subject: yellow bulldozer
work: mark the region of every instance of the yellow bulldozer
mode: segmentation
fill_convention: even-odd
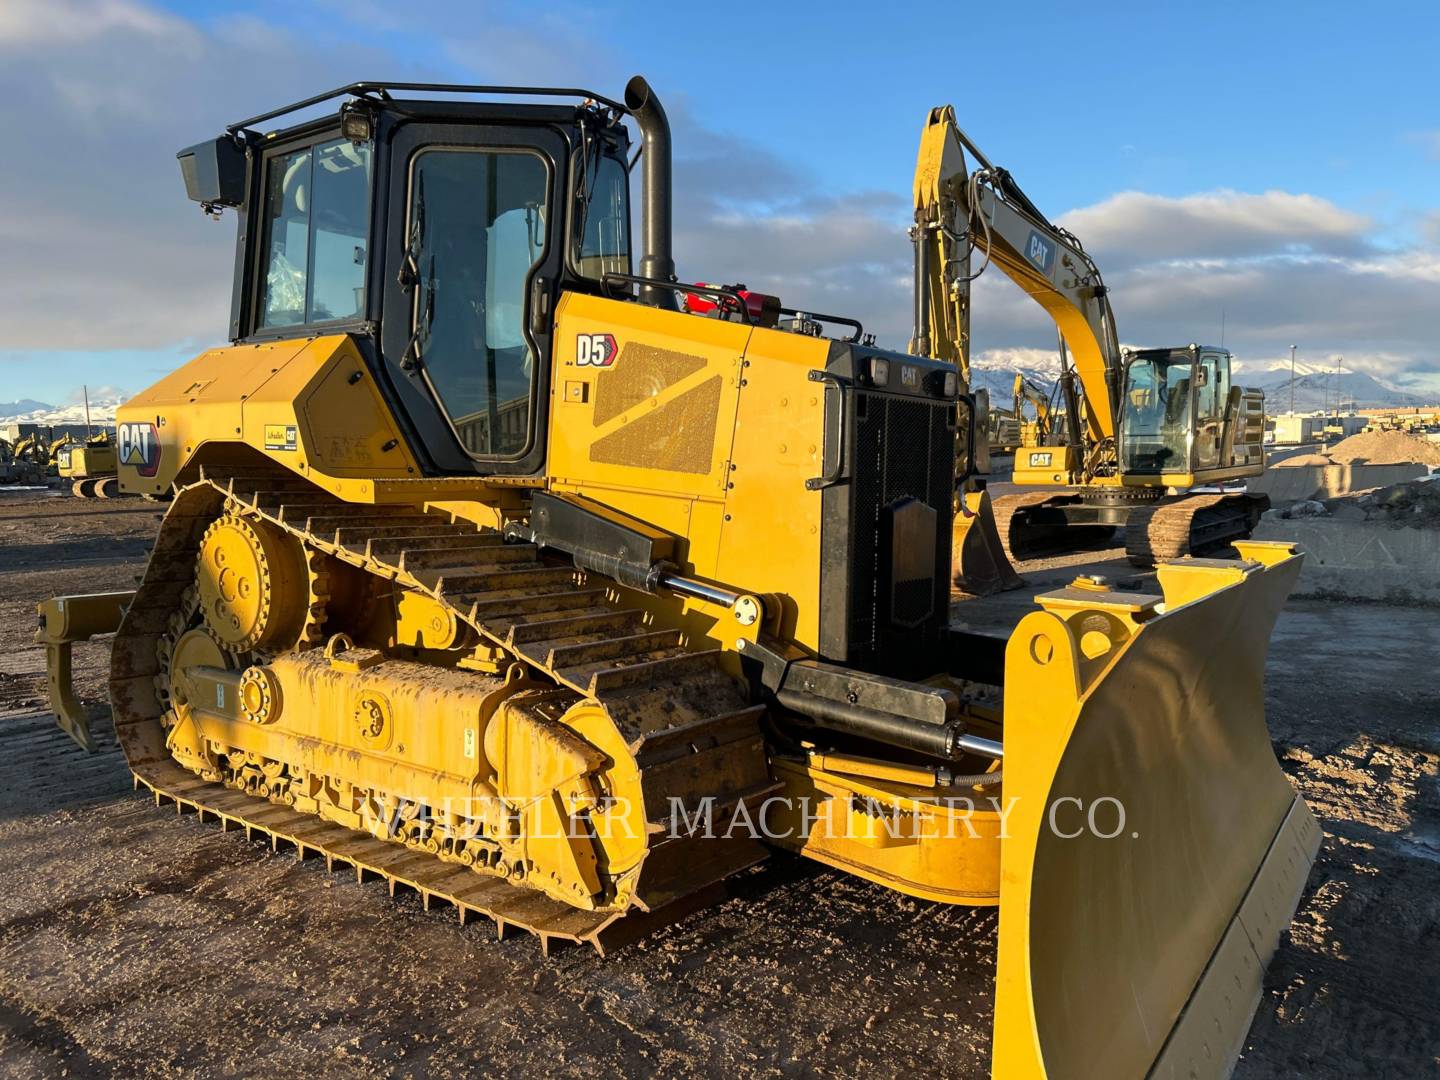
[[[1220,1075],[1234,1062],[1259,997],[1264,966],[1294,911],[1318,842],[1318,826],[1277,765],[1266,731],[1262,687],[1267,638],[1301,564],[1291,545],[1240,542],[1237,559],[1170,561],[1139,591],[1090,576],[1038,597],[1005,640],[950,626],[951,543],[966,402],[954,363],[873,347],[853,321],[785,308],[774,295],[678,281],[671,253],[671,133],[659,98],[639,76],[616,101],[585,90],[358,83],[245,120],[179,155],[190,198],[240,217],[230,338],[131,399],[118,413],[118,480],[127,493],[173,496],[136,591],[52,598],[40,610],[57,720],[84,746],[92,743],[88,716],[69,684],[71,644],[114,631],[109,693],[118,740],[136,777],[156,798],[377,875],[505,929],[605,948],[725,895],[725,880],[783,848],[930,903],[1000,907],[991,1070],[998,1076]],[[642,242],[631,252],[631,124],[640,134]],[[338,110],[285,128],[274,121],[338,99]]]

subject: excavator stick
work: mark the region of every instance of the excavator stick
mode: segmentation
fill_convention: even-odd
[[[1006,646],[1005,799],[1009,809],[1002,854],[993,1076],[1224,1076],[1234,1065],[1260,996],[1263,971],[1294,911],[1321,838],[1317,823],[1276,762],[1263,715],[1263,674],[1268,638],[1300,567],[1300,556],[1287,544],[1236,543],[1241,561],[1187,559],[1159,566],[1161,596],[1070,588],[1038,598],[1042,609],[1025,617]]]
[[[975,595],[985,596],[1019,587],[1024,583],[1009,561],[1001,541],[988,491],[963,493],[954,518],[952,549],[954,553],[953,584],[958,590]]]
[[[87,713],[74,692],[72,680],[72,645],[95,636],[116,632],[134,594],[133,590],[51,598],[37,605],[39,624],[34,641],[46,647],[49,700],[58,726],[85,750],[93,752],[96,748]]]

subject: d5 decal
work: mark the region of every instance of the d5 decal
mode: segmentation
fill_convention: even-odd
[[[576,366],[610,367],[614,362],[619,351],[614,336],[607,333],[577,334],[576,345]]]

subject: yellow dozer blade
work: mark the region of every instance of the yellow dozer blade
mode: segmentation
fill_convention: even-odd
[[[1001,848],[1000,924],[992,1075],[1061,1077],[1224,1076],[1233,1068],[1259,998],[1264,969],[1296,907],[1321,837],[1318,825],[1277,764],[1263,717],[1263,673],[1269,635],[1299,569],[1300,559],[1287,544],[1239,543],[1242,562],[1188,559],[1158,568],[1164,599],[1123,593],[1097,594],[1077,586],[1038,598],[1043,610],[1026,615],[1006,647],[1005,800],[1011,807]]]

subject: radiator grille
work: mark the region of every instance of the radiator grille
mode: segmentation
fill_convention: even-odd
[[[948,614],[951,509],[954,450],[953,402],[848,390],[851,421],[848,462],[849,496],[838,495],[833,504],[847,512],[846,566],[827,566],[827,572],[844,572],[849,580],[844,649],[847,661],[889,667],[905,652],[927,653],[946,623]],[[892,539],[899,534],[896,515],[934,530],[934,547],[923,537],[919,550],[891,551]]]

